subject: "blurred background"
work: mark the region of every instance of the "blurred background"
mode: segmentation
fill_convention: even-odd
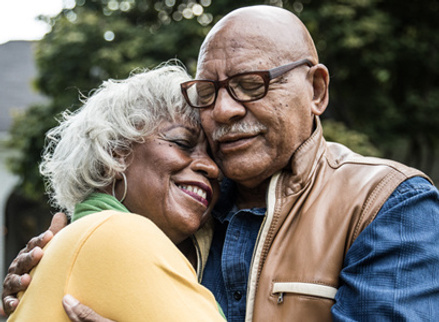
[[[235,8],[257,4],[265,4],[284,7],[299,16],[309,29],[315,41],[321,61],[329,68],[331,77],[329,107],[323,117],[324,131],[328,140],[339,141],[359,153],[395,159],[422,170],[439,183],[438,146],[439,108],[439,0],[402,1],[398,0],[270,0],[264,1],[238,0],[10,0],[2,0],[0,37],[0,219],[3,224],[3,236],[0,240],[0,276],[4,276],[10,262],[29,239],[46,229],[54,212],[49,206],[38,170],[45,132],[56,124],[56,116],[67,108],[73,110],[80,106],[80,93],[86,96],[104,80],[110,78],[126,78],[134,68],[151,68],[168,59],[179,58],[187,67],[189,72],[194,76],[199,46],[210,28],[224,15]],[[36,24],[27,27],[25,19],[31,11],[36,16]],[[13,35],[19,28],[24,33]]]

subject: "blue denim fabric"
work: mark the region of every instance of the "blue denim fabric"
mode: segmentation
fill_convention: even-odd
[[[332,309],[333,321],[439,321],[439,193],[437,189],[422,178],[412,178],[401,184],[388,199],[373,222],[361,233],[348,252],[340,278],[341,286],[336,296],[336,302]],[[256,238],[263,218],[261,209],[242,210],[234,214],[233,205],[235,192],[232,184],[228,181],[222,185],[222,197],[213,213],[217,221],[213,243],[205,271],[202,284],[211,290],[224,311],[228,321],[244,321],[245,317],[246,291],[249,267]]]
[[[340,277],[341,284],[332,311],[334,321],[439,321],[439,195],[437,189],[422,178],[413,178],[401,184],[383,206],[376,218],[359,236],[348,251]]]
[[[228,322],[239,321],[244,321],[245,317],[247,283],[250,263],[252,258],[253,251],[259,230],[266,210],[257,208],[237,211],[233,206],[233,198],[227,198],[234,195],[234,188],[232,182],[228,181],[222,184],[221,198],[212,214],[216,220],[215,225],[215,231],[207,265],[204,271],[202,284],[212,291],[215,296],[217,301],[223,310]]]

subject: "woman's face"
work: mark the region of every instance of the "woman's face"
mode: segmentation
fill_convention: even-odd
[[[206,221],[219,192],[217,179],[219,174],[219,169],[207,153],[207,142],[203,133],[200,128],[185,122],[172,122],[163,121],[154,134],[148,137],[144,143],[134,145],[132,154],[128,161],[128,167],[125,173],[128,187],[127,195],[123,203],[130,211],[144,216],[152,220],[173,242],[177,244],[196,232]],[[116,195],[121,196],[124,188],[123,181],[117,181]]]

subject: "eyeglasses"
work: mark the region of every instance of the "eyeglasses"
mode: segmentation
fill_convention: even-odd
[[[220,88],[225,87],[232,98],[241,103],[254,101],[265,97],[268,91],[270,80],[278,77],[295,68],[304,65],[315,66],[308,58],[297,61],[265,71],[258,71],[239,73],[221,81],[207,80],[195,80],[182,83],[181,88],[184,98],[189,105],[194,108],[208,108],[214,105]]]

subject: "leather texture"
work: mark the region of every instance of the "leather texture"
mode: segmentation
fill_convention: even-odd
[[[330,309],[335,301],[323,297],[293,293],[274,293],[273,288],[275,283],[306,283],[338,288],[338,279],[346,253],[359,234],[375,217],[382,206],[398,185],[407,179],[416,176],[427,178],[422,172],[393,161],[376,158],[363,157],[336,143],[329,143],[324,140],[320,123],[317,118],[315,132],[293,155],[290,168],[273,177],[269,188],[266,217],[257,244],[249,278],[246,321],[331,321]]]

